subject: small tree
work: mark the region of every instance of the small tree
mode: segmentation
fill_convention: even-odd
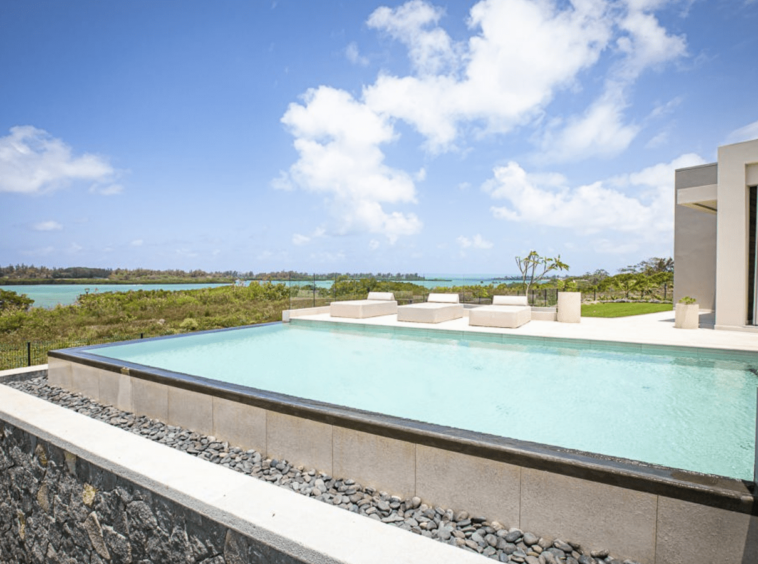
[[[516,264],[522,276],[522,283],[524,287],[525,293],[528,297],[530,287],[540,281],[550,272],[562,270],[568,270],[569,266],[561,261],[560,255],[554,258],[544,257],[540,256],[536,251],[532,251],[525,257],[515,257]]]
[[[638,281],[638,275],[634,273],[626,272],[615,275],[609,279],[608,278],[610,285],[625,292],[627,300],[629,297],[629,293],[636,288]]]
[[[11,310],[21,310],[26,311],[31,307],[34,302],[34,300],[30,298],[25,294],[17,294],[16,292],[7,290],[0,289],[0,311]]]
[[[641,274],[637,274],[635,282],[635,290],[640,291],[640,300],[644,299],[645,292],[650,290],[655,287],[653,276],[649,276],[643,273],[639,273]]]

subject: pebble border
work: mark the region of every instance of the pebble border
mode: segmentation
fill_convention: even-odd
[[[293,467],[288,461],[266,458],[254,450],[245,450],[208,436],[96,402],[82,395],[48,385],[46,375],[34,378],[3,383],[8,386],[130,432],[253,477],[335,506],[468,551],[480,554],[502,563],[533,564],[639,564],[634,561],[617,559],[604,550],[586,551],[577,543],[544,537],[477,516],[472,516],[468,512],[428,506],[418,497],[405,499],[358,484],[353,479],[337,478],[301,466]]]

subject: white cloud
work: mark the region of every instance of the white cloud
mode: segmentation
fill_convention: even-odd
[[[66,250],[67,254],[78,254],[84,247],[80,245],[75,242],[72,242]]]
[[[630,91],[637,77],[647,69],[657,68],[686,54],[686,38],[668,33],[654,14],[670,0],[480,0],[469,9],[468,36],[457,42],[441,26],[444,10],[424,0],[411,0],[395,8],[383,6],[375,10],[367,20],[367,25],[406,45],[413,72],[399,76],[385,70],[356,97],[343,90],[322,86],[307,91],[301,103],[291,103],[281,120],[293,135],[299,160],[270,184],[276,189],[290,190],[296,187],[321,195],[332,217],[328,230],[341,234],[359,231],[384,235],[391,241],[420,232],[423,224],[416,214],[398,207],[416,202],[416,183],[426,178],[424,169],[415,175],[387,166],[382,147],[397,140],[395,122],[404,121],[424,137],[424,147],[432,153],[457,149],[462,137],[501,134],[527,125],[537,130],[533,138],[544,163],[618,154],[627,148],[643,127],[625,117]],[[601,77],[602,93],[582,111],[565,119],[545,117],[551,101],[562,90],[579,91],[586,72],[598,68],[591,80]],[[623,204],[601,184],[595,194]],[[360,54],[354,43],[345,54],[357,61]],[[518,213],[500,207],[500,214]],[[583,188],[590,196],[592,186]]]
[[[619,23],[619,28],[627,34],[620,36],[616,43],[619,50],[626,55],[618,70],[622,78],[634,80],[645,70],[679,58],[686,54],[686,39],[682,36],[670,35],[650,11],[660,7],[662,2],[630,2],[628,11]]]
[[[370,63],[367,57],[361,55],[355,42],[351,42],[345,49],[345,54],[348,60],[352,63],[359,66],[366,66]]]
[[[617,63],[611,66],[602,94],[581,114],[549,123],[540,140],[540,153],[536,160],[543,162],[563,162],[594,157],[610,157],[623,152],[637,136],[641,128],[638,124],[627,123],[624,112],[628,105],[628,92],[641,74],[649,68],[659,68],[664,64],[686,55],[686,42],[683,36],[670,35],[650,11],[661,7],[667,0],[626,0],[627,9],[614,18],[617,36],[614,50],[623,55]],[[657,107],[656,112],[663,111]]]
[[[407,46],[412,64],[418,73],[432,75],[456,68],[459,57],[448,34],[436,25],[444,14],[444,10],[421,0],[412,0],[396,8],[380,7],[372,13],[367,22],[369,26],[384,31]]]
[[[616,255],[636,252],[639,248],[639,244],[632,242],[627,242],[623,243],[603,238],[593,240],[593,249],[596,253],[605,254],[611,254]]]
[[[90,187],[90,192],[100,194],[106,196],[115,195],[119,194],[123,192],[123,186],[120,184],[113,184],[103,185],[95,184]]]
[[[634,234],[646,240],[652,240],[671,233],[673,228],[674,190],[674,169],[705,163],[702,158],[694,154],[685,154],[670,162],[651,166],[638,172],[592,183],[571,189],[566,179],[559,175],[534,175],[527,173],[516,161],[494,169],[494,178],[483,184],[483,190],[497,200],[507,200],[509,205],[490,208],[495,218],[565,228],[585,234],[591,234],[606,230]]]
[[[343,261],[345,259],[345,255],[343,251],[332,252],[322,251],[324,252],[313,253],[310,255],[310,259],[321,263],[334,263]]]
[[[758,120],[733,131],[727,136],[726,143],[728,144],[741,142],[758,139]]]
[[[665,130],[658,133],[645,144],[645,149],[654,149],[659,148],[666,145],[669,141],[669,131]]]
[[[364,90],[365,101],[373,110],[407,121],[426,137],[429,150],[440,151],[451,148],[459,132],[459,123],[482,122],[489,133],[503,133],[532,118],[551,100],[556,90],[570,85],[580,71],[594,64],[611,36],[611,23],[606,16],[605,3],[599,0],[577,0],[571,8],[561,9],[554,3],[525,0],[482,0],[472,7],[468,24],[473,34],[465,45],[454,46],[444,31],[436,26],[442,11],[424,2],[413,0],[394,10],[379,8],[369,20],[369,24],[386,30],[409,46],[409,54],[419,76],[398,77],[385,74]]]
[[[457,239],[458,245],[462,248],[489,249],[493,247],[493,243],[484,239],[479,233],[470,238],[463,236],[458,237]]]
[[[21,254],[27,256],[47,256],[53,253],[56,249],[52,246],[48,246],[46,247],[40,248],[20,251]]]
[[[136,239],[131,241],[130,245],[136,247],[142,246],[144,242],[142,239]]]
[[[280,171],[279,176],[271,180],[270,184],[275,190],[290,191],[294,190],[294,187],[287,172],[284,171]]]
[[[292,243],[296,245],[303,245],[308,243],[315,238],[318,238],[324,236],[326,232],[324,228],[317,228],[312,234],[308,235],[304,235],[297,233],[293,234],[292,239]]]
[[[548,128],[541,142],[542,150],[537,160],[543,162],[562,162],[595,156],[606,157],[616,155],[626,149],[639,132],[640,126],[624,123],[623,111],[624,107],[623,98],[618,94],[604,96],[593,103],[583,115],[570,117],[565,126],[557,131]]]
[[[84,181],[93,182],[95,186],[110,186],[118,173],[104,157],[86,153],[78,156],[74,155],[72,148],[61,140],[53,137],[45,131],[31,126],[17,126],[10,128],[10,135],[0,138],[0,192],[31,194],[47,192],[64,187],[75,181]]]
[[[37,223],[32,225],[32,229],[36,231],[55,231],[63,229],[63,225],[56,221],[52,220]]]
[[[369,249],[371,250],[375,250],[379,248],[380,247],[380,243],[378,240],[374,239],[372,239],[369,243]]]
[[[384,234],[393,244],[399,236],[416,234],[423,225],[415,214],[396,211],[388,212],[383,206],[415,203],[416,198],[414,181],[408,173],[388,167],[384,162],[384,155],[378,146],[395,140],[395,134],[391,124],[366,106],[354,100],[347,92],[327,87],[307,91],[303,105],[291,103],[282,120],[295,137],[294,145],[299,154],[299,159],[290,169],[287,176],[290,182],[304,189],[324,196],[338,233],[361,231]]]

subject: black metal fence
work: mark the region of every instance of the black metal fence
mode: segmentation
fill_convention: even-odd
[[[289,309],[297,309],[324,306],[336,301],[367,299],[367,291],[348,293],[338,293],[336,285],[327,286],[323,284],[303,282],[291,282],[289,286]],[[620,300],[639,301],[670,301],[673,296],[672,288],[666,285],[645,292],[610,289],[603,290],[580,288],[583,302],[607,302]],[[430,288],[416,289],[411,291],[393,290],[394,295],[399,305],[425,302],[430,292],[450,292],[454,290],[443,287],[434,289]],[[554,288],[531,289],[528,295],[529,304],[535,307],[556,307],[559,289]],[[461,303],[475,305],[492,304],[492,298],[486,286],[482,286],[481,290],[475,289],[457,292]],[[495,295],[523,295],[523,289],[518,285],[514,285],[506,290],[498,289]]]
[[[8,344],[0,343],[0,370],[6,370],[42,364],[47,364],[47,352],[52,350],[116,342],[144,338],[144,334],[117,337],[76,340],[34,341],[17,344]]]

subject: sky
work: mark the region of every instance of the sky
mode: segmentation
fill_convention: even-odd
[[[634,0],[328,1],[70,0],[5,0],[0,3],[0,264],[129,268],[324,272],[517,273],[514,258],[535,250],[543,256],[560,256],[575,275],[601,268],[612,272],[650,257],[673,255],[674,169],[716,161],[717,146],[758,138],[758,0]]]

